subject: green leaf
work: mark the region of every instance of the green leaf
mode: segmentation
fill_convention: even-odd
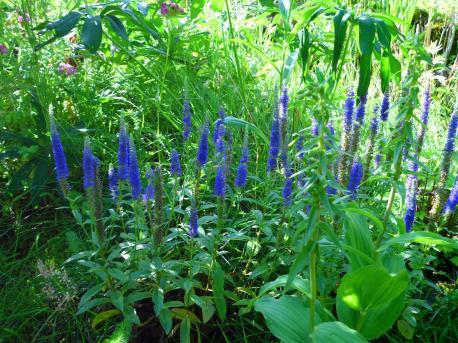
[[[283,70],[283,79],[284,83],[287,83],[290,78],[291,75],[295,64],[298,58],[299,53],[299,49],[296,49],[290,53],[285,62],[285,64]]]
[[[98,49],[101,43],[102,37],[102,31],[101,16],[89,16],[84,22],[81,34],[81,39],[84,45],[91,53],[95,53]]]
[[[112,309],[110,310],[104,311],[100,313],[97,314],[92,321],[92,328],[95,329],[99,324],[108,319],[114,316],[121,314],[121,312],[117,309]]]
[[[370,231],[366,218],[359,214],[349,212],[346,216],[344,220],[345,243],[346,243],[344,247],[350,260],[350,264],[353,271],[366,265],[376,263],[373,259],[375,251]]]
[[[322,343],[322,342],[331,343],[363,343],[367,341],[361,334],[345,325],[344,323],[338,322],[326,322],[320,324],[316,326],[310,336],[311,336],[313,342]]]
[[[106,17],[110,23],[110,27],[112,28],[114,32],[126,41],[130,41],[129,40],[126,29],[124,25],[120,19],[115,16],[111,14],[107,14]]]
[[[368,339],[377,338],[389,329],[401,312],[404,306],[404,299],[408,281],[406,270],[392,276],[383,268],[375,266],[367,266],[345,276],[338,290],[337,303],[337,311],[339,319],[352,328],[356,328]]]
[[[191,19],[194,19],[199,15],[203,8],[205,4],[205,0],[192,0],[190,14]]]
[[[276,279],[270,282],[265,283],[261,288],[258,296],[261,296],[270,291],[275,290],[286,285],[289,275],[281,275]],[[305,295],[310,297],[310,289],[309,280],[303,278],[297,275],[288,285],[288,287],[299,291]]]
[[[397,83],[400,83],[401,75],[401,67],[400,62],[391,54],[389,55],[390,66],[391,80],[393,80]]]
[[[163,308],[160,313],[159,315],[159,319],[160,323],[166,334],[169,334],[172,328],[173,322],[172,312],[167,308]]]
[[[83,306],[90,300],[99,292],[105,287],[104,283],[100,283],[100,284],[95,285],[87,290],[85,294],[81,297],[78,307],[80,308]]]
[[[309,325],[309,309],[306,305],[300,298],[286,295],[278,299],[273,298],[269,296],[265,296],[258,300],[256,302],[254,306],[256,311],[261,313],[264,317],[267,325],[272,334],[282,341],[290,343],[302,343],[310,340],[308,331]],[[318,316],[316,316],[317,322],[321,321]]]
[[[96,298],[86,302],[81,306],[79,306],[76,315],[79,315],[87,311],[96,306],[97,306],[108,303],[110,299],[106,298]]]
[[[306,68],[309,57],[310,39],[310,35],[308,30],[304,27],[298,34],[300,50],[299,49],[301,60],[302,70],[304,74],[306,72]]]
[[[389,82],[391,77],[390,58],[390,54],[388,51],[384,50],[381,56],[380,71],[381,86],[382,92],[385,92],[389,84]]]
[[[360,68],[358,86],[357,92],[358,96],[362,96],[366,94],[369,87],[371,75],[371,58],[374,44],[375,32],[375,27],[374,22],[372,18],[366,15],[362,15],[358,18],[359,28],[359,46],[361,55],[360,58]]]
[[[285,293],[289,288],[292,283],[296,278],[299,273],[303,271],[309,259],[310,252],[315,246],[316,242],[310,239],[303,247],[301,252],[298,254],[289,271],[287,281],[285,285]]]
[[[214,269],[212,275],[213,296],[214,302],[216,306],[217,312],[221,320],[224,321],[226,317],[226,304],[224,296],[224,272],[219,264],[220,263],[215,263]]]
[[[109,292],[110,297],[111,301],[115,307],[122,311],[124,310],[124,298],[123,294],[120,291],[116,290],[118,291]]]
[[[280,12],[286,24],[287,23],[288,23],[290,12],[290,7],[291,5],[289,0],[279,0],[279,6]]]
[[[386,249],[390,246],[399,244],[401,245],[409,243],[416,243],[428,245],[434,245],[446,248],[457,250],[458,248],[458,242],[454,240],[440,235],[436,233],[424,231],[416,231],[407,233],[391,238],[382,244],[378,250],[378,251],[382,251]]]
[[[413,329],[409,324],[408,322],[402,319],[401,319],[397,321],[397,327],[399,331],[406,339],[411,340],[413,337]]]
[[[220,12],[224,9],[224,5],[225,1],[223,0],[211,0],[211,7],[214,11],[219,12]]]
[[[180,343],[188,343],[190,342],[191,324],[191,323],[188,317],[186,317],[181,321],[180,328]]]
[[[349,13],[342,9],[340,9],[336,14],[333,19],[334,27],[334,46],[332,64],[332,68],[334,72],[336,72],[339,59],[342,51],[346,36],[347,26],[347,22],[350,17],[350,13]]]
[[[54,30],[55,32],[55,36],[56,38],[65,36],[67,34],[75,27],[81,17],[82,13],[75,11],[71,11],[66,15],[58,20],[47,25],[47,30]]]
[[[248,130],[252,132],[262,139],[263,139],[266,144],[268,144],[269,140],[265,134],[258,127],[253,124],[242,119],[236,118],[232,116],[227,116],[224,121],[226,125],[234,127],[244,128],[248,128]]]
[[[153,292],[152,300],[153,302],[156,315],[158,315],[161,311],[163,307],[164,301],[164,292],[162,288],[156,288]]]
[[[406,290],[409,282],[407,272],[404,270],[393,276],[389,274],[385,268],[373,265],[359,268],[358,270],[347,274],[344,276],[337,291],[337,295],[344,303],[347,306],[354,310],[365,312],[372,308],[387,304]]]

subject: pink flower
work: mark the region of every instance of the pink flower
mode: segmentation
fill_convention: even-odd
[[[169,12],[168,6],[167,5],[164,1],[161,5],[160,12],[161,15],[164,16],[168,14]]]
[[[184,13],[184,9],[177,4],[177,3],[172,2],[168,3],[164,2],[161,4],[160,13],[163,16],[167,16],[173,17],[178,15]]]
[[[5,44],[0,44],[0,55],[7,55],[9,51],[8,50],[7,46],[3,45]]]
[[[60,73],[68,77],[76,73],[77,71],[77,67],[67,63],[65,63],[61,62],[58,68],[59,73]]]
[[[21,25],[24,21],[25,20],[26,22],[30,22],[30,17],[29,15],[25,15],[25,17],[23,16],[18,16],[18,21]]]

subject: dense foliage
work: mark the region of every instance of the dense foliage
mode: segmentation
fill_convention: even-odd
[[[200,0],[171,2],[116,1],[100,3],[25,0],[15,3],[0,1],[1,126],[0,141],[2,204],[0,268],[0,337],[6,341],[149,341],[341,342],[396,341],[443,342],[458,340],[456,273],[458,180],[455,148],[458,128],[456,18],[438,36],[433,24],[446,14],[429,11],[424,21],[415,1],[349,2],[244,1]]]

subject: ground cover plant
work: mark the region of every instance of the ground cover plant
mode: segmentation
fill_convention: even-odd
[[[450,342],[458,340],[456,273],[457,269],[458,188],[456,143],[458,122],[456,4],[443,1],[436,7],[418,2],[241,1],[201,0],[175,2],[131,1],[93,2],[0,1],[1,133],[0,146],[2,197],[0,272],[0,336],[3,341],[212,342],[389,342]]]

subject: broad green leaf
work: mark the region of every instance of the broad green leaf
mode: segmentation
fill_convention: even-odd
[[[160,323],[166,334],[169,334],[172,328],[173,323],[173,319],[172,312],[167,308],[163,308],[160,313],[159,315],[159,319]]]
[[[220,12],[224,9],[225,1],[226,0],[211,0],[211,7],[214,11],[219,12]]]
[[[163,307],[164,301],[164,292],[162,288],[156,288],[153,292],[152,300],[153,302],[156,315],[158,315],[161,311]]]
[[[344,9],[340,9],[336,14],[333,19],[334,27],[334,46],[332,64],[332,68],[334,72],[336,72],[338,63],[342,50],[346,37],[347,26],[347,22],[350,17],[350,13],[346,12]]]
[[[285,293],[289,288],[292,283],[296,278],[299,273],[303,271],[309,259],[310,251],[315,248],[316,241],[309,240],[306,245],[304,245],[301,252],[297,256],[293,264],[290,268],[285,286]]]
[[[325,322],[316,326],[310,336],[311,336],[313,342],[320,343],[326,342],[327,343],[363,343],[367,341],[361,334],[345,325],[344,323],[338,322]]]
[[[191,19],[194,19],[199,15],[203,8],[205,4],[205,0],[192,0],[191,5],[190,15]]]
[[[78,310],[76,314],[77,315],[81,314],[87,311],[96,306],[97,306],[108,303],[110,299],[106,298],[96,298],[86,302],[82,305],[78,307]]]
[[[81,34],[81,39],[84,45],[90,52],[95,53],[98,49],[101,43],[102,37],[102,31],[101,16],[89,16],[84,22]]]
[[[290,13],[290,9],[291,3],[290,5],[290,0],[279,0],[279,6],[280,12],[286,24],[287,23],[288,23]]]
[[[290,78],[291,75],[294,67],[298,58],[299,53],[299,49],[296,49],[290,53],[285,62],[285,64],[283,70],[283,79],[284,83],[287,83]]]
[[[408,322],[402,319],[401,319],[397,321],[397,327],[399,331],[406,339],[411,340],[413,337],[413,329],[409,324]]]
[[[358,270],[347,274],[344,276],[337,291],[337,296],[342,300],[344,304],[352,309],[365,313],[372,308],[387,304],[406,290],[409,282],[407,272],[404,270],[395,275],[390,275],[386,269],[378,266],[373,265],[359,268]]]
[[[258,300],[256,302],[254,306],[256,311],[261,313],[264,317],[267,325],[272,334],[283,342],[294,343],[302,343],[310,341],[308,327],[309,329],[309,310],[304,301],[297,297],[285,295],[278,299],[273,298],[269,296],[265,296]],[[316,316],[317,322],[320,322],[320,318]]]
[[[212,275],[213,296],[215,305],[216,305],[217,312],[221,320],[225,321],[226,315],[226,304],[224,296],[224,272],[219,264],[220,263],[215,263],[214,269]]]
[[[68,14],[56,21],[48,24],[47,27],[48,30],[54,30],[55,32],[55,36],[58,37],[62,37],[69,33],[76,25],[81,17],[82,13],[76,11],[72,11],[68,13]]]
[[[121,314],[121,312],[117,309],[112,309],[110,310],[104,311],[100,313],[99,313],[93,318],[92,323],[92,327],[94,330],[97,326],[98,325],[104,321],[114,316]]]
[[[135,309],[131,306],[130,305],[126,305],[123,311],[123,314],[125,318],[126,318],[132,323],[136,325],[140,325],[140,319],[137,314]]]
[[[261,288],[258,296],[261,296],[273,290],[275,290],[281,287],[285,287],[288,279],[288,275],[281,275],[276,279],[270,282],[265,283]],[[296,275],[296,276],[288,285],[289,288],[295,289],[307,296],[310,296],[310,286],[308,280]]]
[[[95,285],[87,290],[85,294],[81,297],[78,307],[80,308],[83,306],[90,300],[99,292],[103,289],[105,285],[104,283],[100,283],[100,284]]]
[[[374,20],[366,15],[362,15],[358,18],[359,28],[359,47],[361,56],[360,57],[360,66],[358,86],[357,93],[358,96],[362,96],[366,94],[369,87],[371,75],[371,58],[374,44],[375,30]]]
[[[395,58],[393,54],[390,54],[389,56],[390,66],[391,80],[393,80],[397,83],[399,84],[400,83],[401,75],[401,66],[399,61]]]
[[[267,137],[257,126],[242,119],[236,118],[231,116],[227,116],[224,121],[226,125],[234,127],[244,128],[248,128],[248,130],[254,133],[260,137],[267,144],[269,143],[269,139]]]
[[[113,15],[109,14],[105,17],[109,20],[110,26],[114,32],[122,38],[127,41],[129,41],[129,40],[126,29],[124,25],[120,19]]]
[[[350,265],[354,271],[366,265],[375,263],[373,259],[374,257],[375,251],[371,235],[367,221],[363,216],[357,213],[353,213],[349,212],[346,216],[344,220],[345,243],[344,247],[350,260]]]
[[[306,71],[307,62],[309,58],[310,39],[310,35],[308,30],[304,27],[298,34],[300,49],[299,51],[300,53],[302,68],[303,73],[307,72]]]
[[[383,93],[387,89],[391,77],[390,58],[390,54],[388,51],[384,50],[381,56],[380,69],[381,88]]]
[[[188,317],[186,317],[181,321],[180,328],[180,343],[188,343],[190,342],[191,324],[191,323]]]
[[[436,233],[424,231],[416,231],[407,233],[391,238],[383,243],[377,251],[382,251],[386,249],[390,246],[399,244],[401,245],[409,243],[416,243],[428,245],[434,245],[452,249],[458,250],[458,241],[442,236]]]
[[[124,298],[123,294],[119,291],[118,290],[116,291],[109,292],[110,297],[111,301],[115,307],[122,311],[124,310]]]

